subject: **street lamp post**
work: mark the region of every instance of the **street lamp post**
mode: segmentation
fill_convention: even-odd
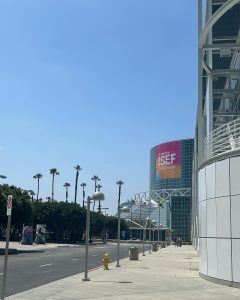
[[[158,250],[159,250],[160,236],[160,231],[159,233],[160,227],[160,209],[161,205],[159,201],[159,205],[158,203],[159,207],[158,214]]]
[[[152,226],[153,224],[152,228],[153,236],[152,241],[153,243],[155,239],[154,235],[155,237],[155,229],[156,221],[155,220],[151,220]]]
[[[106,217],[107,215],[107,213],[106,213],[109,208],[105,207],[104,207],[101,209],[105,211],[104,214]]]
[[[86,226],[85,245],[85,266],[84,279],[83,277],[82,281],[89,281],[91,280],[88,278],[88,255],[89,241],[90,223],[90,202],[91,200],[96,201],[103,201],[105,198],[104,194],[101,192],[95,192],[92,196],[91,198],[90,195],[87,199],[87,211],[86,222]]]
[[[150,219],[148,216],[145,220],[145,225],[143,231],[143,252],[142,256],[145,256],[145,248],[146,236],[146,232],[147,224]]]
[[[116,267],[120,267],[119,261],[120,251],[120,216],[121,212],[129,213],[130,211],[129,207],[125,206],[123,207],[118,209],[119,213],[118,214],[118,231],[117,246],[118,244],[117,251],[117,263]]]
[[[124,183],[120,180],[115,183],[119,186],[118,201],[118,223],[117,240],[118,240],[117,247],[117,267],[120,267],[119,262],[120,245],[120,204],[121,192],[121,188]]]

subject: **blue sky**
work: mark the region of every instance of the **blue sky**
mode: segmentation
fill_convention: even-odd
[[[73,201],[75,172],[74,165],[78,164],[84,169],[80,172],[79,183],[84,181],[88,184],[86,192],[91,195],[95,186],[90,179],[94,173],[100,176],[106,199],[104,206],[110,208],[110,213],[114,214],[117,206],[117,197],[118,189],[115,182],[120,179],[125,182],[122,191],[122,201],[126,200],[136,193],[149,189],[149,166],[150,148],[165,141],[193,137],[195,124],[197,96],[197,1],[179,0],[166,1],[152,0],[56,0],[26,1],[11,0],[0,2],[0,35],[1,39],[0,56],[0,173],[8,177],[5,182],[26,189],[36,190],[36,181],[31,177],[39,172],[43,174],[40,184],[40,196],[44,199],[51,194],[51,179],[49,169],[55,167],[59,170],[60,176],[56,178],[55,199],[65,200],[64,182],[71,182],[69,197]],[[79,187],[78,203],[83,199]]]

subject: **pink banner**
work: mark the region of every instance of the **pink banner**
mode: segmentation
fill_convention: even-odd
[[[181,177],[181,141],[173,141],[175,142],[170,142],[159,145],[156,148],[156,173],[157,177],[164,179],[178,178]]]

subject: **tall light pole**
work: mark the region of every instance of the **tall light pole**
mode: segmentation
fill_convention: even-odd
[[[105,211],[104,213],[105,217],[107,215],[106,212],[109,208],[105,207],[101,208]]]
[[[143,254],[141,255],[145,256],[145,247],[146,237],[147,223],[148,223],[150,219],[148,216],[145,220],[145,225],[143,231]]]
[[[117,263],[116,267],[120,267],[119,261],[120,257],[120,216],[121,212],[129,213],[130,211],[129,207],[125,206],[123,207],[118,209],[118,231],[117,246],[118,244],[117,253]]]
[[[156,222],[157,221],[153,220],[151,222],[153,226],[152,229],[153,235],[152,242],[154,242],[155,238],[155,226]]]
[[[160,209],[162,205],[162,204],[159,200],[158,206],[159,210],[158,211],[158,249],[159,251],[160,237],[160,231],[159,233],[160,227]]]
[[[82,207],[86,206],[85,205],[85,188],[87,185],[87,184],[83,182],[83,183],[80,184],[80,185],[83,189],[83,202]]]
[[[90,223],[90,202],[91,200],[96,201],[103,201],[105,198],[104,194],[101,192],[95,192],[90,198],[90,195],[87,199],[87,211],[86,222],[86,226],[85,245],[85,266],[84,279],[83,277],[82,281],[87,281],[91,280],[88,278],[88,255],[89,241]]]
[[[119,188],[118,197],[118,226],[117,237],[118,241],[117,246],[117,267],[120,267],[119,262],[120,245],[120,204],[121,192],[121,188],[124,183],[120,180],[115,183],[117,184]]]
[[[149,254],[151,254],[151,246],[152,248],[151,243],[151,222],[149,225]],[[150,220],[151,210],[151,199],[150,197],[148,201],[149,209],[149,218]]]

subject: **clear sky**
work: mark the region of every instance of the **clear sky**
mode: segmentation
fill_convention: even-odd
[[[40,196],[44,199],[51,194],[51,179],[49,168],[57,168],[61,174],[56,178],[55,199],[65,200],[64,182],[70,182],[69,198],[73,201],[74,195],[75,165],[79,164],[84,169],[80,172],[79,184],[84,181],[88,184],[86,191],[87,195],[94,191],[94,183],[89,179],[95,174],[100,176],[106,199],[102,206],[110,208],[110,214],[115,214],[117,206],[118,188],[115,182],[120,179],[125,182],[122,191],[122,201],[128,200],[134,194],[149,189],[149,170],[150,148],[162,142],[193,137],[195,125],[197,96],[197,1],[189,0],[41,0],[11,0],[0,2],[0,141],[0,174],[9,177],[3,182],[36,191],[37,183],[32,177],[37,173],[42,173],[43,177],[40,182]],[[78,202],[82,202],[82,194],[79,186]]]

